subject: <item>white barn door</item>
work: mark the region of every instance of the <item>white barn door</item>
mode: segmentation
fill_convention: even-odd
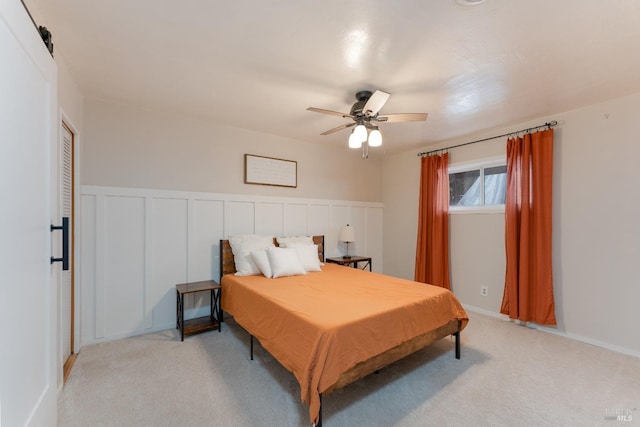
[[[0,0],[0,256],[0,426],[55,426],[57,422],[56,410],[57,374],[57,278],[60,267],[49,263],[52,251],[59,257],[59,237],[52,238],[49,224],[61,221],[51,216],[57,209],[57,128],[57,101],[56,66],[19,0]]]

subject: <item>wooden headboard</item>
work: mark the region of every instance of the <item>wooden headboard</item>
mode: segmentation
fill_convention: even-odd
[[[232,250],[228,240],[220,240],[220,278],[226,274],[231,274],[236,272],[234,258]],[[318,247],[318,256],[321,262],[324,262],[324,235],[312,236],[313,241]],[[275,237],[273,240],[275,246],[279,246]]]

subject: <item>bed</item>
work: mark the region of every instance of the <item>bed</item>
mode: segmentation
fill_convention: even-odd
[[[321,271],[300,275],[270,279],[260,275],[236,276],[234,258],[228,240],[220,240],[220,264],[222,292],[222,309],[234,317],[235,321],[250,334],[252,353],[254,336],[268,352],[296,377],[300,385],[302,401],[309,404],[310,421],[317,426],[322,426],[321,397],[343,387],[443,338],[453,334],[455,338],[455,356],[460,359],[460,332],[468,322],[466,312],[452,293],[442,288],[334,264],[324,264]],[[312,236],[317,246],[319,260],[324,261],[324,236]]]

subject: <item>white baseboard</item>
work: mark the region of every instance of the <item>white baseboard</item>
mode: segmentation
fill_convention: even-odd
[[[619,353],[635,357],[640,358],[640,352],[634,350],[604,342],[592,338],[586,337],[568,332],[543,326],[530,322],[526,322],[525,326],[545,332],[561,336],[570,339],[610,350]],[[470,305],[462,304],[465,310],[495,318],[499,320],[508,321],[513,321],[505,315]]]
[[[462,304],[463,308],[468,311],[481,314],[498,319],[503,320],[507,320],[507,319],[504,315],[474,306],[466,304]]]
[[[128,331],[128,332],[110,335],[104,337],[93,339],[88,337],[84,337],[81,343],[81,348],[85,346],[127,338],[142,335],[158,332],[165,330],[173,329],[177,331],[175,321],[170,323],[166,323],[160,324],[151,328]],[[177,337],[178,332],[176,332]]]

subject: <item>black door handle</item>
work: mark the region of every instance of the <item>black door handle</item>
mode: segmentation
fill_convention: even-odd
[[[62,262],[62,270],[69,270],[69,217],[62,217],[62,226],[57,226],[51,225],[51,231],[62,230],[63,235],[62,236],[62,258],[57,258],[51,257],[51,265],[55,262]]]

